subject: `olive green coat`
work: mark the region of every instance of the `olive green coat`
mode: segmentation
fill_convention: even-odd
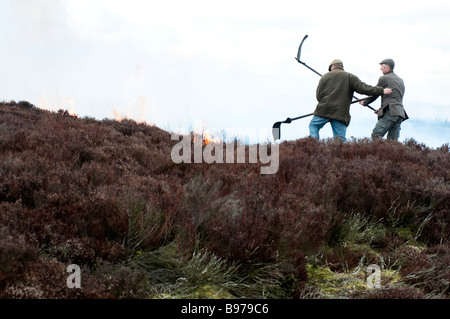
[[[314,113],[315,116],[338,120],[342,122],[347,126],[349,125],[351,117],[349,111],[354,92],[372,96],[378,96],[383,94],[383,88],[378,86],[371,86],[364,83],[356,76],[350,73],[346,72],[340,67],[335,67],[333,70],[327,73],[320,79],[316,92],[316,96],[318,103]]]

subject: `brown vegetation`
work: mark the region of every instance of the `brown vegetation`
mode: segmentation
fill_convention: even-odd
[[[402,298],[449,297],[450,207],[450,166],[449,145],[431,149],[412,140],[402,143],[383,141],[356,140],[345,143],[330,140],[320,142],[307,138],[280,144],[280,170],[274,175],[260,175],[260,164],[173,164],[170,155],[174,144],[169,133],[158,128],[129,120],[117,121],[75,117],[64,111],[54,112],[43,111],[26,102],[3,102],[0,108],[0,298],[146,298],[166,296],[172,291],[181,291],[192,298],[194,290],[188,290],[203,281],[202,288],[222,285],[220,297],[293,298],[306,296],[313,290],[307,264],[342,272],[373,263],[398,272],[400,278],[395,285],[374,291],[361,290],[356,293],[344,293],[347,298]],[[78,264],[82,270],[82,289],[69,289],[66,285],[68,264]],[[214,269],[216,278],[202,276],[198,269]]]

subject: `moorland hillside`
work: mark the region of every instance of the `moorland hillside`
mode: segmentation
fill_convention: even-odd
[[[174,163],[170,153],[177,141],[171,139],[171,134],[154,126],[129,120],[79,118],[64,111],[52,112],[42,110],[26,102],[0,102],[0,298],[448,298],[450,294],[450,157],[448,144],[432,149],[413,140],[402,143],[361,139],[345,142],[304,138],[279,144],[279,170],[274,174],[261,175],[262,162],[241,164]],[[81,273],[81,288],[69,288],[67,267],[72,264],[80,265]],[[368,265],[378,265],[382,277],[379,287],[371,288],[367,286]]]

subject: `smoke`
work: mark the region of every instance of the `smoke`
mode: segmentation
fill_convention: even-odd
[[[62,95],[60,92],[57,92],[56,95],[40,95],[37,105],[39,108],[50,111],[57,111],[61,109],[66,110],[72,115],[75,115],[76,113],[74,100],[70,97]]]
[[[146,70],[137,62],[135,72],[125,77],[122,81],[122,85],[121,89],[123,100],[122,104],[118,107],[113,104],[112,113],[113,117],[117,120],[132,119],[138,122],[146,122],[149,124],[155,124],[155,114],[148,94],[145,80]]]
[[[62,1],[56,0],[8,0],[15,22],[24,34],[33,39],[41,39],[45,37],[54,37],[62,34],[67,27],[67,11]]]

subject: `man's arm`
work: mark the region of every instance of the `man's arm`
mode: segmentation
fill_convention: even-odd
[[[392,93],[392,89],[388,88],[386,88],[386,84],[383,78],[384,77],[380,77],[376,86],[384,88],[383,89],[383,94],[381,95],[388,95]],[[367,100],[363,101],[360,102],[361,105],[368,105],[378,99],[379,95],[374,95],[376,96],[373,96]],[[377,111],[376,112],[377,114]]]
[[[379,96],[373,96],[368,99],[364,101],[360,101],[359,103],[364,106],[367,105],[371,104],[373,102],[378,99]]]

